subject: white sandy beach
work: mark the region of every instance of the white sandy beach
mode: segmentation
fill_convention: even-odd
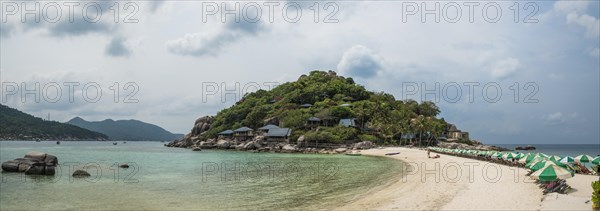
[[[399,176],[386,186],[373,189],[363,196],[339,208],[341,210],[442,210],[591,210],[591,181],[598,180],[598,176],[577,175],[566,182],[573,188],[568,195],[553,194],[543,195],[541,190],[526,174],[526,169],[512,167],[476,160],[441,154],[441,158],[435,159],[427,159],[427,152],[423,150],[404,148],[365,149],[360,153],[364,155],[385,156],[386,153],[395,152],[402,152],[398,155],[388,156],[411,164],[405,177]]]

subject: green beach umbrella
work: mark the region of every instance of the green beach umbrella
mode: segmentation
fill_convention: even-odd
[[[548,165],[555,165],[566,169],[567,168],[567,164],[560,163],[555,161],[545,160],[541,160],[543,161],[535,162],[537,163],[531,165],[530,168],[531,170],[536,171],[547,166]]]
[[[566,156],[559,160],[560,163],[574,163],[575,159],[573,157],[569,156]]]
[[[533,158],[535,159],[531,161],[526,164],[525,167],[529,168],[530,170],[532,166],[540,162],[545,161],[543,158],[539,158],[539,157],[537,158]]]
[[[502,154],[502,158],[505,160],[509,160],[515,158],[516,154],[514,153],[507,153],[503,155]]]
[[[546,158],[551,157],[546,154],[542,153],[541,153],[537,153],[537,156],[544,158]]]
[[[551,157],[550,155],[549,160],[554,161],[560,161],[561,157],[554,155],[552,156]]]
[[[531,174],[531,178],[532,177],[541,181],[554,181],[558,179],[566,179],[574,176],[574,173],[563,168],[552,164],[550,164],[538,170]]]
[[[518,160],[526,156],[525,154],[521,153],[517,153],[517,156],[514,158]]]
[[[580,155],[574,158],[576,162],[577,161],[581,163],[586,163],[591,161],[594,159],[591,156],[587,155]]]
[[[592,160],[592,163],[595,164],[599,165],[600,163],[600,156],[597,157]]]

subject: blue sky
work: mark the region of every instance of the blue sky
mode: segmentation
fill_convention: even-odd
[[[66,121],[75,116],[90,120],[115,119],[137,119],[159,125],[173,132],[188,133],[196,117],[215,114],[220,109],[230,106],[235,100],[230,93],[223,102],[220,95],[210,95],[203,101],[203,84],[225,84],[230,90],[239,82],[241,89],[257,84],[293,82],[300,75],[316,69],[337,71],[341,75],[352,77],[370,90],[393,93],[397,99],[434,100],[434,94],[423,95],[423,85],[437,94],[442,112],[440,116],[469,132],[472,138],[488,143],[600,143],[600,108],[600,29],[598,1],[535,1],[530,5],[518,0],[519,16],[514,11],[516,1],[474,1],[473,17],[469,20],[469,9],[462,1],[453,6],[451,2],[350,1],[336,2],[319,1],[319,15],[315,24],[315,1],[240,2],[241,19],[238,23],[232,15],[221,16],[222,7],[234,8],[235,2],[208,2],[212,8],[201,2],[179,1],[136,2],[125,9],[125,2],[119,2],[119,23],[114,22],[114,1],[97,1],[103,15],[96,23],[89,23],[82,15],[83,2],[75,9],[72,23],[66,16],[68,9],[61,4],[62,18],[54,23],[42,18],[38,24],[30,14],[24,23],[18,10],[15,14],[4,0],[2,10],[0,64],[3,103],[40,117],[50,115],[53,120]],[[26,95],[24,104],[20,92],[11,94],[6,87],[23,82],[29,90],[37,82],[48,99],[55,95],[53,83],[77,82],[73,102],[69,101],[66,87],[62,85],[60,101],[52,102],[42,97],[38,104],[32,95]],[[96,102],[86,102],[82,94],[84,85],[93,82],[102,89],[102,97]],[[422,15],[424,10],[434,8],[437,2],[440,6],[438,23],[433,15]],[[269,20],[267,4],[278,4],[273,10],[273,21]],[[293,20],[298,11],[294,6],[299,6],[303,16]],[[416,83],[420,89],[409,93],[405,88],[413,88]],[[498,7],[503,11],[500,17],[493,10]],[[469,85],[473,85],[473,96],[469,97]],[[502,96],[496,100],[496,90],[501,90]],[[457,20],[456,5],[462,12]],[[120,91],[115,103],[115,87]],[[134,7],[139,11],[128,17]],[[461,96],[457,96],[457,86],[461,88]],[[129,103],[122,102],[131,93]],[[523,23],[529,13],[530,23]],[[41,9],[49,2],[40,2]],[[283,6],[290,5],[284,14]],[[53,19],[52,12],[45,18]]]

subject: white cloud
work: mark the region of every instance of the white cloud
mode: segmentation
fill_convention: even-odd
[[[589,5],[590,1],[574,1],[571,0],[567,1],[557,1],[554,5],[554,9],[559,12],[567,14],[573,12],[582,12],[586,10]]]
[[[370,78],[376,75],[383,67],[383,58],[380,56],[372,52],[372,50],[364,46],[360,45],[356,45],[346,51],[343,55],[337,66],[337,69],[346,75],[350,76],[354,76],[364,78]]]
[[[561,112],[554,112],[556,113],[551,113],[544,116],[542,118],[546,124],[561,124],[570,122],[574,120],[579,117],[577,112],[570,113],[568,114],[564,114]]]
[[[201,56],[209,55],[214,56],[218,54],[224,47],[241,39],[247,36],[256,36],[260,31],[266,29],[261,21],[255,23],[243,21],[237,22],[233,21],[224,25],[218,29],[208,32],[187,33],[183,37],[176,39],[167,41],[166,46],[169,51],[173,53],[182,55]]]
[[[591,38],[595,38],[600,36],[600,20],[593,16],[586,14],[586,11],[590,5],[590,1],[557,1],[554,5],[554,10],[560,14],[565,14],[567,23],[577,25],[586,28],[586,37]]]
[[[496,62],[493,66],[492,64],[491,73],[492,77],[496,79],[503,79],[511,76],[515,74],[517,70],[521,65],[518,59],[517,59],[510,57],[503,60]]]
[[[589,15],[585,14],[580,15],[576,12],[572,12],[567,15],[567,23],[572,24],[578,25],[584,27],[586,30],[586,34],[585,32],[586,37],[593,38],[600,36],[600,21],[599,19]]]

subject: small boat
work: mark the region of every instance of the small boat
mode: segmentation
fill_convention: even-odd
[[[117,142],[113,142],[113,145],[117,145]]]
[[[60,141],[57,141],[56,144],[59,145],[60,143]]]
[[[393,152],[391,153],[387,153],[384,155],[388,156],[397,155],[401,153],[399,152]]]

